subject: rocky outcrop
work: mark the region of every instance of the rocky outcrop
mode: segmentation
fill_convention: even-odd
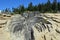
[[[6,27],[7,23],[7,22],[10,18],[11,17],[6,17],[5,15],[5,17],[2,15],[0,15],[0,40],[10,40],[10,32],[8,32],[6,31],[8,27]]]
[[[58,18],[56,19],[56,17],[51,16],[54,14],[49,15],[50,14],[45,15],[47,14],[34,13],[24,13],[21,15],[14,15],[11,19],[7,24],[8,24],[8,28],[11,34],[11,40],[59,40],[60,35],[60,31],[59,27],[57,23],[59,23],[59,22],[58,20],[57,22]],[[56,15],[54,15],[54,16],[55,16]]]
[[[59,19],[60,15],[60,14],[41,14],[37,12],[32,12],[30,13],[23,13],[22,15],[18,14],[14,15],[7,21],[6,28],[8,31],[9,33],[10,31],[10,39],[13,40],[60,40],[60,20],[59,22],[60,18]]]

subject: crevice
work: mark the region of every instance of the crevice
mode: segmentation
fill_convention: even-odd
[[[31,40],[35,40],[34,35],[33,29],[31,29]]]
[[[44,40],[46,40],[46,36],[44,34]]]
[[[52,37],[51,40],[53,40]]]
[[[50,32],[49,26],[47,24],[48,31]]]
[[[56,32],[60,34],[60,31],[56,29],[55,30]]]

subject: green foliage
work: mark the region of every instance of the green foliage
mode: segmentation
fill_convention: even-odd
[[[58,2],[58,11],[60,11],[60,2]]]
[[[50,1],[51,0],[48,0],[47,3],[43,4],[44,3],[40,4],[40,3],[37,5],[33,5],[32,2],[28,4],[28,7],[26,8],[25,9],[24,5],[20,5],[19,7],[15,8],[12,9],[12,12],[18,14],[20,14],[24,12],[25,11],[38,11],[42,13],[48,12],[52,13],[50,12],[57,13],[55,12],[60,11],[60,2],[57,3],[57,0],[54,0],[52,4]],[[6,9],[2,11],[9,12],[9,11],[10,10]]]
[[[8,8],[4,9],[6,10],[2,10],[2,13],[10,13],[12,11]]]
[[[57,2],[57,0],[54,0],[52,6],[52,10],[56,13],[58,8],[57,5],[58,7]]]
[[[46,6],[46,11],[51,12],[51,5],[50,0],[48,0],[47,4],[45,4]]]
[[[19,9],[17,8],[12,8],[14,13],[17,13],[15,14],[19,13]]]
[[[13,8],[13,12],[19,14],[20,14],[25,11],[25,9],[23,5],[21,5],[17,8]]]
[[[29,11],[33,11],[33,8],[32,1],[28,6],[27,10]]]
[[[38,7],[36,5],[33,7],[33,11],[38,11]]]
[[[40,4],[38,4],[38,11],[41,11],[42,9],[42,5]]]
[[[20,13],[25,11],[25,9],[23,5],[20,5],[19,9]]]

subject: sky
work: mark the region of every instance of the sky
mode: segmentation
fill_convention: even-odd
[[[7,8],[11,8],[10,9],[18,7],[20,5],[24,5],[26,8],[31,1],[33,4],[34,5],[36,5],[40,3],[46,3],[48,1],[46,0],[0,0],[0,10],[3,10]],[[52,2],[53,2],[53,0],[49,0]],[[60,0],[56,0],[59,2],[60,2]]]

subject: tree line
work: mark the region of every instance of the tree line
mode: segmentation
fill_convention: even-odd
[[[40,4],[40,3],[37,5],[33,5],[32,2],[28,4],[28,7],[26,8],[25,9],[24,5],[20,5],[20,6],[16,8],[12,8],[12,13],[20,13],[18,14],[22,13],[26,11],[38,11],[42,13],[47,13],[45,12],[54,13],[60,12],[60,2],[57,2],[57,0],[54,0],[51,4],[50,0],[48,0],[47,3],[43,4],[44,3]],[[7,7],[6,9],[1,12],[11,12]]]

